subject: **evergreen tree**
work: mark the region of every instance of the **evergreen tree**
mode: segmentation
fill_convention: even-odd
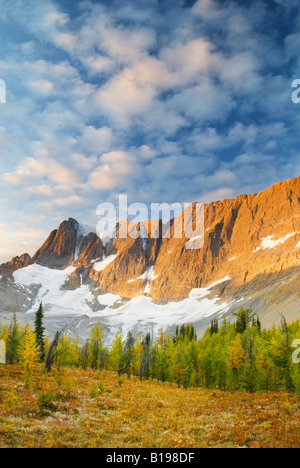
[[[286,320],[284,316],[282,316],[282,319],[279,332],[273,338],[273,359],[275,364],[278,369],[279,375],[282,382],[284,388],[289,391],[293,391],[292,373],[291,368],[293,363],[291,357],[292,351],[291,344],[291,340],[289,328]]]
[[[40,357],[41,361],[44,357],[45,353],[45,339],[44,335],[45,329],[43,326],[43,317],[44,319],[43,307],[42,303],[41,303],[37,312],[36,312],[34,325],[35,325],[34,331],[36,338],[36,343],[40,353]]]
[[[211,336],[216,333],[218,333],[219,329],[218,321],[217,319],[213,319],[211,322],[210,334]]]
[[[245,309],[241,308],[238,313],[233,313],[233,315],[237,317],[236,325],[236,332],[241,334],[246,330],[248,325],[256,314],[252,313],[252,309]]]
[[[260,334],[261,331],[261,323],[259,317],[257,316],[256,322],[256,326],[259,331]]]
[[[88,358],[92,369],[96,369],[100,368],[101,364],[101,357],[104,350],[104,334],[103,327],[98,322],[91,330],[90,334],[88,354],[90,354]]]
[[[141,381],[144,377],[148,380],[150,371],[151,349],[151,336],[149,332],[148,332],[142,340],[142,350],[140,364],[140,379]]]
[[[254,332],[253,332],[252,328],[248,328],[247,332],[245,332],[245,357],[246,363],[244,371],[244,382],[246,389],[253,393],[254,391],[254,375],[256,374],[255,369],[256,365],[255,344]]]
[[[166,342],[164,333],[162,328],[158,331],[158,335],[155,342],[156,355],[155,364],[155,377],[159,380],[163,382],[167,381],[168,369],[168,365],[166,356],[165,343]]]
[[[180,336],[184,339],[186,335],[186,326],[183,324],[180,329],[180,333],[179,331]]]
[[[110,359],[112,370],[118,372],[119,377],[121,376],[124,371],[125,367],[125,356],[124,352],[123,333],[121,329],[120,332],[115,336],[110,354]]]
[[[16,312],[14,311],[12,320],[10,324],[9,329],[6,346],[6,362],[9,364],[13,364],[19,361],[19,351],[20,339],[21,335],[18,323],[17,322]]]
[[[174,341],[177,342],[181,340],[181,341],[186,339],[186,340],[190,341],[197,340],[197,336],[194,328],[193,325],[186,324],[188,325],[183,324],[180,328],[179,332],[178,333],[178,328],[177,326],[176,333],[177,333]]]
[[[92,328],[89,339],[86,344],[80,345],[78,339],[72,341],[68,334],[59,338],[62,332],[58,332],[48,351],[45,366],[49,372],[53,361],[62,366],[91,366],[94,370],[104,368],[118,372],[119,376],[126,372],[129,378],[134,375],[144,378],[176,383],[179,387],[202,386],[209,388],[221,388],[225,390],[236,390],[242,388],[248,391],[271,391],[281,389],[300,392],[300,366],[292,362],[293,341],[300,338],[300,319],[288,325],[284,316],[280,325],[267,330],[262,329],[258,317],[254,317],[250,309],[242,309],[236,314],[237,318],[236,323],[231,324],[224,319],[219,328],[217,319],[213,320],[201,339],[198,342],[193,325],[181,325],[177,330],[177,336],[166,333],[161,329],[154,342],[150,333],[140,336],[135,345],[132,331],[128,332],[124,341],[122,331],[115,336],[111,351],[108,352],[104,345],[103,328],[98,324]],[[15,313],[10,324],[1,329],[0,337],[5,340],[7,351],[7,362],[12,364],[20,360],[29,373],[41,352],[37,342],[37,333],[28,328],[24,331],[18,325]]]
[[[80,362],[82,369],[86,369],[88,365],[89,357],[89,349],[90,345],[89,344],[89,340],[87,340],[83,346],[82,345],[80,356]]]
[[[130,380],[132,370],[132,366],[134,358],[134,338],[132,333],[129,329],[127,335],[124,352],[125,352],[125,365],[128,377]]]
[[[174,376],[178,387],[179,388],[183,385],[185,389],[188,385],[188,368],[185,361],[185,358],[183,350],[179,347],[177,347],[175,358]]]

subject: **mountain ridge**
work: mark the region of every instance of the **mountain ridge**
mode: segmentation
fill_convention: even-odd
[[[86,300],[92,312],[100,314],[105,307],[118,308],[131,301],[137,302],[139,297],[145,298],[143,307],[148,307],[150,301],[153,306],[188,301],[193,291],[200,291],[197,302],[205,304],[200,293],[214,283],[224,280],[212,289],[205,297],[213,301],[216,296],[220,304],[224,299],[229,307],[226,313],[231,310],[230,303],[250,305],[256,311],[263,307],[262,318],[266,314],[266,322],[270,324],[272,319],[270,308],[274,307],[273,317],[275,323],[277,311],[284,309],[289,319],[299,315],[300,298],[295,291],[299,282],[300,256],[300,176],[278,183],[267,189],[251,195],[242,194],[235,198],[205,204],[203,246],[199,249],[186,249],[187,238],[163,238],[161,219],[153,223],[160,236],[145,239],[128,237],[123,239],[117,237],[104,242],[93,232],[89,231],[72,218],[62,222],[57,230],[52,231],[40,249],[31,257],[25,254],[1,265],[0,300],[5,303],[10,290],[10,305],[20,311],[28,310],[27,303],[34,304],[38,285],[29,287],[30,293],[25,302],[20,299],[18,278],[26,268],[34,269],[34,265],[63,272],[69,272],[61,288],[70,294],[82,292],[85,287],[88,296],[92,290],[92,297]],[[150,221],[133,224],[126,220],[118,224],[117,233],[126,222],[129,230],[149,230]],[[117,300],[111,305],[101,304],[100,298],[110,294]],[[176,224],[182,222],[182,215],[172,220],[170,231],[175,230]],[[139,318],[143,320],[143,309]]]

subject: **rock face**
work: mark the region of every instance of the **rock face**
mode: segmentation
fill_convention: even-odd
[[[70,219],[61,224],[58,229],[53,231],[43,245],[37,252],[32,259],[32,263],[36,263],[40,265],[55,269],[64,269],[72,264],[74,260],[76,246],[77,244],[77,233],[79,228],[79,224],[75,219]]]
[[[292,317],[299,308],[300,298],[298,293],[300,273],[300,176],[277,184],[257,194],[241,195],[236,198],[213,202],[205,206],[204,215],[203,244],[201,248],[187,249],[187,242],[192,243],[197,239],[176,238],[172,235],[182,220],[182,215],[172,220],[170,228],[165,229],[161,220],[149,221],[134,225],[127,221],[117,224],[117,236],[103,243],[95,233],[89,232],[73,219],[63,222],[57,230],[53,231],[43,245],[32,258],[26,254],[0,266],[3,277],[0,286],[0,298],[4,304],[9,287],[2,282],[11,280],[14,272],[35,264],[60,271],[72,266],[69,277],[63,286],[67,291],[75,290],[85,285],[94,291],[94,295],[112,293],[126,300],[147,295],[157,305],[186,299],[192,290],[206,287],[221,279],[228,278],[211,292],[229,303],[239,300],[241,305],[250,305],[256,311],[263,310],[269,323],[278,311],[284,311]],[[8,302],[18,309],[17,290],[15,285]],[[127,228],[131,235],[126,238],[119,238],[118,233]],[[97,310],[96,300],[89,298],[93,311]],[[21,295],[19,311],[25,305]],[[146,231],[150,234],[144,237]]]
[[[187,297],[191,289],[204,287],[221,278],[229,276],[237,287],[251,281],[260,275],[277,273],[300,265],[300,248],[296,247],[300,240],[300,177],[277,184],[271,188],[257,194],[239,196],[235,199],[213,202],[205,207],[204,242],[202,249],[186,250],[187,239],[167,239],[160,237],[156,239],[114,239],[113,244],[118,255],[115,261],[98,274],[91,271],[90,277],[99,283],[101,289],[117,293],[131,298],[139,294],[145,289],[147,280],[139,277],[150,267],[154,267],[152,280],[147,290],[155,301],[180,300]]]
[[[19,257],[14,257],[11,261],[1,265],[0,268],[0,274],[7,276],[11,274],[18,269],[26,267],[31,261],[31,259],[30,255],[26,253],[27,254],[24,254]]]

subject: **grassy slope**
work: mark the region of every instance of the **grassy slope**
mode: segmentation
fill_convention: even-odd
[[[106,372],[98,373],[90,370],[70,369],[54,370],[49,376],[37,369],[31,379],[26,381],[22,369],[15,367],[0,365],[0,447],[97,447],[120,448],[133,447],[172,448],[223,447],[296,447],[300,441],[300,405],[295,397],[287,394],[258,394],[232,393],[194,389],[179,389],[174,385],[148,381],[141,382],[137,379],[118,378],[117,374]]]

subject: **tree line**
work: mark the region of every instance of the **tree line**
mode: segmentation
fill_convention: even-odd
[[[231,391],[273,391],[286,390],[300,394],[300,365],[293,362],[292,357],[294,350],[292,345],[295,340],[300,338],[300,320],[288,324],[282,315],[280,324],[269,329],[262,329],[259,317],[249,309],[241,309],[234,314],[235,322],[230,324],[225,318],[220,322],[214,319],[202,337],[198,340],[194,326],[189,324],[177,327],[174,335],[161,329],[155,339],[149,331],[136,339],[130,330],[125,335],[121,330],[115,335],[110,350],[105,345],[105,338],[103,329],[99,323],[91,329],[89,337],[83,345],[78,338],[72,340],[68,333],[58,332],[51,343],[45,337],[43,322],[43,308],[41,304],[37,312],[33,328],[28,325],[23,328],[19,326],[15,313],[10,324],[0,328],[0,338],[6,342],[6,364],[20,363],[29,373],[36,362],[43,362],[47,371],[51,371],[52,365],[61,366],[72,366],[117,372],[119,376],[126,375],[129,379],[133,375],[142,378],[174,383],[180,387],[215,388]]]

